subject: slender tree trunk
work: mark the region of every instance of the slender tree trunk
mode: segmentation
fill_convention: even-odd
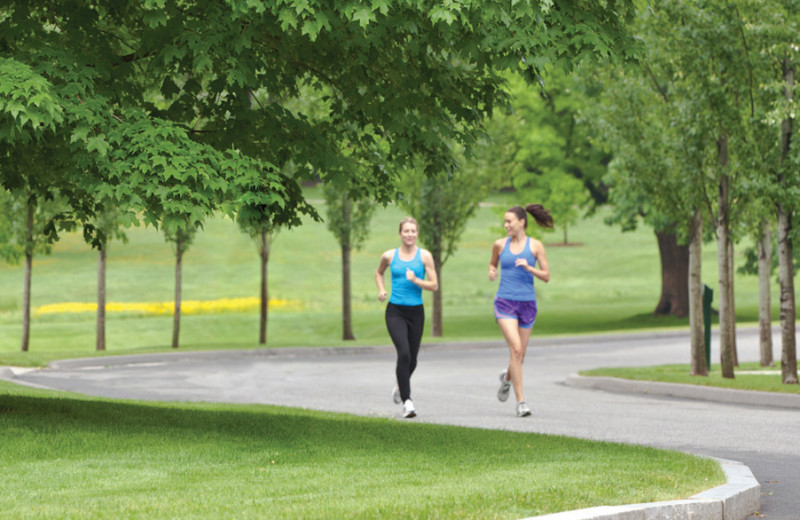
[[[781,333],[782,339],[782,357],[781,362],[782,380],[784,384],[798,384],[796,348],[796,331],[795,320],[796,316],[794,287],[793,246],[791,235],[793,215],[791,210],[780,201],[777,208],[778,214],[778,235]],[[781,153],[779,171],[779,183],[782,184],[786,160],[790,149],[793,129],[793,118],[787,118],[782,121],[781,132]],[[787,58],[783,64],[783,77],[785,84],[784,90],[787,101],[791,102],[794,85],[795,70]]]
[[[773,352],[771,308],[770,274],[772,254],[772,232],[769,223],[766,218],[762,225],[762,233],[757,243],[758,253],[759,299],[760,357],[760,365],[764,367],[773,365]]]
[[[702,213],[697,209],[692,218],[690,233],[688,268],[689,316],[691,336],[691,374],[698,376],[707,376],[708,372],[705,351],[705,336],[703,312],[702,252]]]
[[[265,346],[267,337],[268,311],[268,303],[269,299],[268,288],[268,264],[270,251],[266,229],[261,232],[260,257],[260,270],[261,276],[260,291],[261,295],[260,308],[260,320],[259,343]]]
[[[442,282],[442,259],[441,246],[434,248],[431,252],[434,262],[434,267],[437,275],[438,283],[438,288],[433,294],[432,333],[432,337],[441,337],[443,334],[443,319],[442,296],[443,285]]]
[[[796,346],[795,303],[793,263],[793,245],[791,239],[791,225],[792,217],[781,204],[778,210],[778,243],[779,265],[780,295],[780,310],[782,345],[782,356],[781,360],[782,382],[786,384],[798,384],[797,369]]]
[[[351,340],[355,339],[352,326],[351,293],[351,248],[348,244],[341,247],[342,267],[342,320],[343,340]]]
[[[104,244],[98,252],[97,307],[96,342],[96,351],[102,351],[106,350],[105,332],[106,296],[106,248]]]
[[[21,347],[21,351],[25,352],[29,350],[31,311],[31,294],[32,272],[33,249],[34,207],[28,200],[26,207],[26,225],[25,266],[23,294],[23,317]]]
[[[355,339],[352,327],[351,286],[352,217],[353,219],[353,203],[346,194],[343,194],[344,198],[342,206],[342,223],[343,221],[342,233],[339,239],[341,256],[342,302],[342,340],[351,340]]]
[[[731,342],[731,350],[735,368],[739,366],[737,341],[736,334],[735,311],[735,298],[734,255],[733,242],[729,233],[728,246],[728,259],[729,275],[728,306],[731,316],[731,320],[729,321]]]
[[[673,230],[656,232],[661,262],[661,275],[662,287],[660,299],[654,311],[654,315],[673,315],[684,318],[689,312],[689,297],[688,290],[689,268],[689,246],[678,245],[677,236]]]
[[[723,171],[719,181],[718,190],[718,201],[719,205],[717,223],[717,247],[719,286],[719,314],[720,348],[722,376],[726,378],[734,378],[733,339],[731,335],[733,314],[730,304],[729,294],[730,290],[730,260],[728,243],[730,239],[729,232],[729,201],[730,179],[726,171]],[[728,143],[727,136],[721,136],[718,141],[718,164],[723,170],[727,170],[728,162]]]
[[[179,346],[180,322],[181,307],[182,267],[182,255],[183,239],[179,236],[176,241],[177,248],[176,259],[175,282],[175,297],[174,306],[173,327],[172,348],[177,349]]]

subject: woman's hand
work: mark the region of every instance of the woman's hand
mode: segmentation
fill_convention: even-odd
[[[380,302],[384,302],[387,298],[387,293],[384,289],[384,291],[380,291],[378,294],[378,299]]]
[[[417,278],[416,274],[409,268],[407,268],[406,272],[406,276],[407,280],[413,283],[414,283]]]
[[[490,265],[488,273],[488,278],[490,281],[494,281],[497,279],[498,275],[497,268],[494,266]]]

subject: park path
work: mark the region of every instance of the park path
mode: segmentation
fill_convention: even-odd
[[[615,393],[568,386],[564,382],[578,370],[606,366],[633,366],[689,362],[688,332],[653,333],[532,339],[525,364],[526,397],[534,412],[531,418],[515,417],[513,399],[500,404],[495,397],[498,375],[507,360],[507,349],[502,341],[473,343],[424,345],[412,382],[413,398],[419,414],[415,421],[562,435],[607,441],[641,444],[739,461],[748,465],[762,486],[762,509],[756,518],[771,520],[800,520],[800,443],[797,436],[800,425],[800,408],[760,406],[661,396],[635,392]],[[47,369],[17,374],[18,382],[106,397],[140,399],[274,404],[381,417],[399,417],[400,407],[392,403],[394,350],[389,347],[266,350],[204,352],[98,358],[57,362]],[[740,361],[758,360],[757,332],[746,328],[737,334]],[[712,348],[712,361],[720,357]]]

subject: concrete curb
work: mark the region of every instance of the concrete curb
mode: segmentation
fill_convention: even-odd
[[[54,390],[49,387],[28,382],[17,378],[18,375],[37,370],[40,370],[36,368],[5,366],[0,366],[0,380],[31,388],[34,388],[46,390]]]
[[[603,506],[532,517],[523,520],[698,520],[742,520],[760,509],[760,486],[748,467],[738,462],[721,459],[717,459],[727,477],[727,483],[684,500],[671,501],[615,506]]]
[[[582,376],[577,374],[571,374],[565,381],[566,386],[622,393],[637,393],[651,395],[658,395],[677,398],[717,402],[762,407],[772,407],[796,409],[800,409],[800,395],[768,392],[764,392],[719,388],[696,385],[631,380],[609,377]]]
[[[198,359],[212,359],[231,354],[261,358],[279,357],[286,358],[306,358],[328,356],[375,354],[394,355],[396,349],[390,344],[385,345],[374,345],[330,347],[293,347],[241,349],[198,351],[178,351],[142,354],[109,355],[81,358],[74,358],[52,361],[45,368],[70,370],[103,366],[114,366],[155,362]],[[538,348],[548,348],[571,344],[606,342],[613,342],[620,338],[628,340],[640,338],[644,339],[663,338],[688,337],[688,331],[678,329],[660,331],[613,333],[615,332],[590,335],[540,337],[537,341]],[[430,341],[422,344],[422,349],[451,350],[497,348],[505,351],[508,347],[502,338],[492,340],[449,342],[436,342]]]

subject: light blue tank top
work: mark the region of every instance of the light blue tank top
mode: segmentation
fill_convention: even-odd
[[[536,263],[536,257],[530,252],[530,238],[526,236],[526,240],[522,253],[514,255],[510,250],[510,245],[511,239],[509,238],[499,256],[499,265],[501,269],[500,281],[496,297],[510,300],[521,301],[536,301],[534,285],[534,277],[527,270],[515,265],[516,259],[521,258],[525,258],[531,267],[535,267]]]
[[[400,258],[399,248],[395,250],[390,266],[392,283],[391,286],[391,294],[389,302],[396,305],[411,306],[423,305],[422,292],[422,288],[413,283],[406,278],[406,269],[410,268],[420,280],[425,278],[425,268],[421,258],[421,248],[418,247],[415,255],[410,261],[405,261]]]

